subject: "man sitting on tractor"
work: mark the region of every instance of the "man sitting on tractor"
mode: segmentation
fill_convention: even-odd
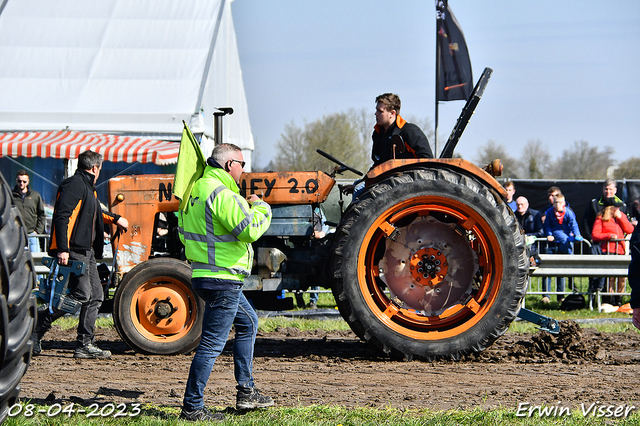
[[[399,114],[401,106],[401,101],[398,95],[391,93],[385,93],[376,97],[376,123],[372,137],[373,144],[371,157],[373,161],[373,167],[392,159],[434,158],[428,139],[424,133],[418,126],[403,119]],[[363,178],[354,182],[354,184],[343,187],[344,194],[353,192],[352,199],[356,199],[364,188]],[[395,147],[392,137],[399,135],[404,143],[404,147]]]
[[[386,93],[376,97],[376,123],[372,137],[373,141],[372,154],[372,159],[375,166],[393,158],[402,159],[425,158],[433,158],[433,154],[428,139],[421,129],[415,124],[409,123],[399,115],[401,104],[400,98],[396,94]],[[392,138],[395,134],[401,136],[405,144],[404,152],[394,152],[394,148],[392,144]]]

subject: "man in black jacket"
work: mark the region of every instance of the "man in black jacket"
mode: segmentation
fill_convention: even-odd
[[[541,213],[540,212],[529,207],[529,203],[526,197],[520,196],[515,200],[517,208],[516,209],[515,214],[518,221],[525,234],[538,238],[544,237],[544,233],[542,227]]]
[[[51,237],[49,254],[57,259],[59,265],[67,265],[69,261],[80,261],[85,263],[86,273],[79,277],[70,275],[70,292],[69,297],[81,303],[74,358],[110,358],[111,352],[99,349],[94,343],[94,332],[97,315],[103,300],[103,291],[96,265],[96,258],[102,258],[104,223],[115,224],[122,229],[128,228],[128,221],[124,218],[102,210],[94,186],[99,176],[102,165],[102,155],[87,150],[78,156],[78,168],[73,176],[64,180],[58,188],[52,221]],[[41,350],[40,340],[51,327],[52,322],[66,313],[61,310],[47,307],[38,311],[38,321],[32,337],[33,345],[33,355],[39,355]]]
[[[41,252],[38,238],[33,234],[43,234],[45,230],[46,217],[44,209],[44,204],[41,195],[36,191],[32,190],[29,186],[30,181],[29,176],[26,170],[19,170],[16,175],[16,185],[12,191],[14,202],[21,213],[28,236],[29,248],[31,252]]]
[[[405,149],[403,153],[395,153],[395,159],[433,158],[433,154],[427,137],[417,125],[407,122],[399,115],[401,104],[400,98],[396,95],[391,93],[386,93],[376,97],[376,125],[372,136],[373,142],[372,155],[372,159],[375,166],[394,158],[394,148],[391,140],[393,135],[397,135],[401,136],[405,144]]]
[[[401,159],[434,158],[433,154],[427,137],[417,125],[409,123],[399,115],[401,104],[400,98],[396,94],[385,93],[376,97],[376,110],[375,114],[376,122],[372,136],[373,143],[371,157],[373,161],[373,168],[391,159]],[[352,202],[358,198],[364,189],[364,179],[355,180],[353,185],[342,186],[342,191],[347,194],[353,193]],[[395,146],[391,138],[395,135],[399,135],[404,143],[404,149],[400,150]]]

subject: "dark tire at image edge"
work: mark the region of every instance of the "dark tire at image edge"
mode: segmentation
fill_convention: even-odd
[[[17,402],[19,391],[19,383],[27,370],[31,357],[32,344],[30,338],[35,325],[36,315],[36,301],[32,292],[36,284],[36,274],[31,254],[26,247],[27,238],[22,219],[13,203],[11,188],[0,174],[0,285],[1,289],[0,304],[0,424],[5,420],[9,408]]]
[[[518,312],[520,302],[526,291],[528,264],[523,236],[513,214],[495,191],[471,176],[449,169],[415,169],[392,175],[368,187],[358,201],[348,208],[337,230],[331,266],[333,274],[333,292],[341,314],[356,334],[383,353],[402,359],[457,359],[470,353],[483,351],[506,331]],[[449,270],[434,281],[407,272],[417,256],[439,257],[442,263],[437,264]],[[422,293],[412,299],[407,296],[417,291]],[[442,300],[441,304],[428,305],[434,300]],[[457,273],[461,278],[451,277]]]

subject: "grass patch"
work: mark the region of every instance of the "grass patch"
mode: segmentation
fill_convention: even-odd
[[[324,309],[328,308],[332,309],[337,306],[334,298],[332,293],[318,293],[317,309]],[[309,305],[310,301],[310,293],[302,293],[301,296],[305,306],[301,306],[297,303],[298,297],[296,297],[295,293],[290,292],[286,292],[284,297],[289,297],[294,299],[294,310],[299,310],[304,308]],[[326,291],[326,289],[320,288],[321,291]]]
[[[298,318],[272,317],[274,318],[259,318],[259,330],[263,332],[271,332],[275,330],[279,327],[293,327],[302,331],[315,330],[317,329],[325,331],[343,331],[350,330],[349,325],[343,319],[336,319],[322,320]]]
[[[326,332],[337,331],[347,331],[351,329],[343,319],[331,319],[325,320],[301,318],[277,317],[259,318],[259,331],[267,333],[275,331],[278,327],[293,327],[302,331],[317,330],[322,330]],[[573,313],[578,311],[566,312],[550,310],[536,310],[536,312],[560,321],[566,319],[587,318],[629,318],[629,315],[596,313],[587,310],[583,315],[574,315]],[[614,333],[630,332],[640,333],[630,322],[628,323],[584,323],[578,324],[583,328],[594,328],[601,332]],[[526,321],[513,321],[509,328],[509,332],[518,333],[535,333],[539,330],[537,326]],[[65,330],[77,327],[78,323],[78,317],[66,316],[57,320],[54,324]],[[113,328],[113,319],[109,317],[100,317],[95,324],[100,328]],[[593,315],[587,315],[589,311]]]
[[[302,407],[279,407],[239,414],[232,410],[226,413],[226,421],[215,424],[228,425],[236,425],[269,426],[273,425],[296,426],[308,425],[333,426],[369,425],[374,426],[412,426],[425,425],[454,426],[465,424],[497,426],[507,424],[524,425],[549,425],[586,426],[603,424],[603,419],[590,416],[584,418],[579,407],[569,407],[575,411],[563,416],[541,418],[536,415],[529,418],[516,416],[516,408],[487,410],[479,408],[436,411],[424,409],[368,408],[359,407],[351,408],[336,406],[317,405]],[[46,412],[51,406],[36,406],[32,409],[36,412],[32,417],[21,415],[8,418],[5,424],[9,426],[36,425],[60,426],[65,425],[80,426],[132,424],[145,426],[168,425],[191,425],[195,423],[178,420],[179,409],[171,407],[157,407],[148,405],[141,408],[140,414],[134,417],[116,418],[112,416],[93,418],[87,418],[85,414],[78,414],[67,416],[63,414],[53,417],[37,413],[41,408]],[[616,425],[634,425],[640,423],[640,415],[634,410],[628,418],[619,419]]]
[[[77,327],[79,321],[77,316],[66,315],[66,316],[59,318],[53,323],[61,328],[61,329],[66,330]],[[96,321],[96,327],[101,328],[113,328],[114,326],[113,318],[110,316],[99,316]]]
[[[631,315],[623,313],[606,313],[588,309],[576,310],[567,312],[559,310],[558,304],[555,300],[548,304],[542,304],[540,295],[531,295],[526,297],[526,307],[539,314],[553,318],[559,321],[570,319],[590,319],[623,318],[630,319]],[[271,318],[261,318],[259,322],[259,331],[264,332],[271,332],[280,327],[293,327],[305,331],[318,329],[325,331],[342,331],[351,329],[343,319],[319,320],[315,319],[297,318],[273,317]],[[630,323],[581,323],[580,326],[584,328],[594,328],[601,332],[609,332],[614,333],[631,331],[640,332]],[[533,324],[525,321],[513,321],[509,328],[509,332],[520,333],[535,333],[539,328]],[[318,309],[337,309],[334,297],[331,293],[319,293]],[[64,330],[77,327],[78,321],[77,317],[65,316],[54,323]],[[97,319],[96,325],[100,328],[113,328],[113,319],[109,316],[102,316]],[[303,293],[305,304],[309,303],[309,293]],[[293,293],[287,292],[286,297],[296,298]]]

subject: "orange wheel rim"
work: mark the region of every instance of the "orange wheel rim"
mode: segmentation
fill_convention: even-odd
[[[440,340],[458,335],[472,328],[486,315],[495,302],[503,274],[502,249],[496,235],[486,218],[466,204],[449,198],[437,196],[422,196],[403,201],[391,207],[378,216],[366,232],[357,258],[357,272],[359,289],[369,309],[378,320],[397,333],[418,340]],[[381,276],[388,272],[380,269],[382,247],[395,228],[403,232],[407,227],[406,222],[419,217],[430,217],[456,228],[473,252],[478,270],[469,285],[471,289],[466,296],[450,302],[436,315],[429,314],[407,305],[403,299],[406,295],[387,294],[387,286]],[[409,266],[417,266],[416,260],[411,261],[415,253],[439,262],[442,273],[446,274],[450,265],[443,265],[447,258],[436,250],[422,248],[412,250],[406,249],[410,256],[406,258],[407,272]],[[416,280],[417,275],[414,269],[411,273],[412,285],[440,285],[441,275],[435,275],[435,279],[427,279],[420,284]]]
[[[130,310],[130,316],[137,331],[150,341],[166,343],[179,340],[187,335],[194,325],[197,319],[197,304],[196,297],[186,285],[180,281],[167,277],[157,277],[152,281],[148,281],[137,289],[131,301]]]

